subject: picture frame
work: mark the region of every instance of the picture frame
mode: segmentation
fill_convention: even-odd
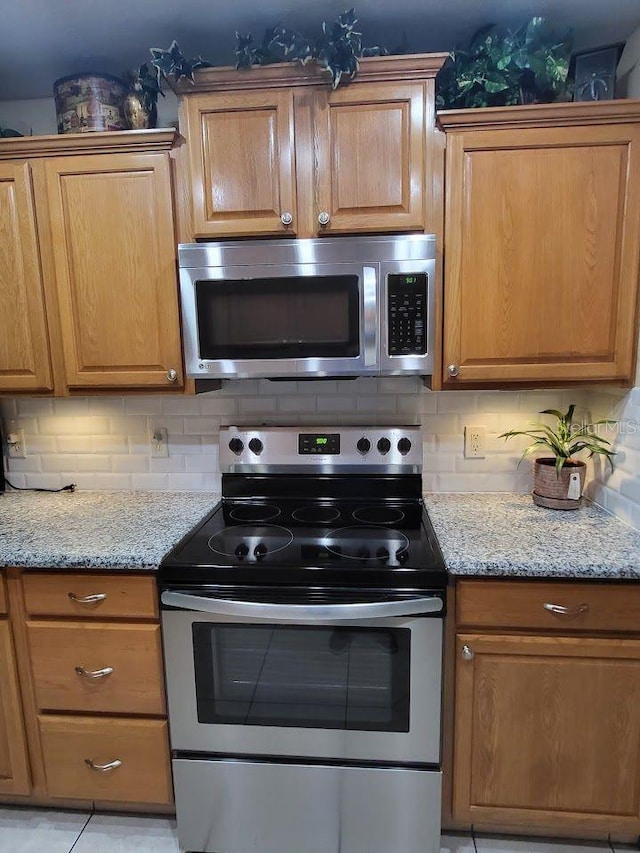
[[[610,100],[615,98],[616,82],[616,70],[625,43],[617,43],[611,45],[575,54],[572,59],[574,70],[574,101],[587,101]]]

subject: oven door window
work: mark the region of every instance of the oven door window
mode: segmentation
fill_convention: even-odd
[[[200,280],[195,283],[200,357],[204,359],[232,359],[339,358],[360,356],[359,313],[359,280],[357,275],[326,275],[322,276],[295,276],[279,278],[257,278],[249,280]]]
[[[198,721],[202,723],[399,732],[409,732],[410,664],[410,628],[296,626],[193,623],[193,637]]]

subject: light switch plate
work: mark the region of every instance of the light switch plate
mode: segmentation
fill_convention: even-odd
[[[169,456],[168,435],[168,430],[164,427],[158,427],[150,429],[151,457],[154,458],[166,458]]]

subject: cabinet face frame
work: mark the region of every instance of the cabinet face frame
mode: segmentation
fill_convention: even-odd
[[[185,120],[190,162],[193,233],[196,238],[217,238],[233,236],[296,235],[298,228],[296,202],[296,167],[294,143],[294,99],[292,90],[281,89],[270,91],[239,91],[224,93],[199,93],[188,96],[181,108],[181,118]],[[242,163],[255,171],[253,184],[237,173]],[[228,140],[216,138],[226,124],[239,137]],[[280,217],[290,214],[293,220],[286,226]],[[262,135],[258,138],[251,138],[251,130]]]
[[[97,388],[181,388],[183,383],[170,170],[168,153],[118,153],[68,156],[44,160],[47,211],[51,230],[52,273],[55,277],[64,357],[65,383],[70,389]],[[75,182],[77,190],[82,181],[102,180],[111,176],[124,187],[126,182],[145,181],[153,216],[153,233],[146,234],[151,242],[148,253],[137,260],[141,268],[140,299],[145,291],[154,314],[151,324],[148,316],[135,316],[131,306],[122,302],[122,293],[110,303],[109,311],[95,318],[97,325],[93,332],[105,357],[98,364],[93,357],[83,351],[83,335],[88,341],[92,335],[92,328],[81,321],[78,299],[83,290],[83,282],[73,263],[73,240],[76,235],[89,244],[93,225],[88,213],[80,225],[78,214],[67,201],[65,185],[68,180]],[[155,335],[155,353],[143,361],[134,351],[127,360],[119,350],[107,351],[110,345],[101,327],[105,321],[115,327],[130,326],[132,340],[153,331]],[[97,270],[108,268],[108,261],[119,248],[109,243],[109,235],[96,229],[93,236],[95,251],[92,258],[84,258],[84,264]],[[118,209],[135,203],[136,197],[105,197],[104,202],[117,217]],[[94,271],[99,281],[98,293],[105,302],[109,284],[106,273],[101,277]],[[135,254],[135,233],[127,250]],[[176,380],[170,381],[168,373],[172,369],[176,371]],[[135,288],[138,282],[131,280],[130,285]],[[138,211],[144,218],[145,210]]]
[[[510,831],[545,830],[550,835],[554,830],[579,837],[583,833],[603,833],[637,835],[640,829],[640,756],[636,756],[631,795],[634,799],[634,808],[622,813],[605,813],[587,809],[549,808],[543,808],[532,802],[528,808],[497,802],[476,803],[473,791],[482,776],[477,765],[497,767],[503,772],[508,761],[513,762],[514,772],[513,788],[517,785],[517,763],[527,758],[512,753],[499,755],[499,741],[491,739],[491,733],[498,724],[490,712],[500,703],[500,684],[493,680],[478,684],[479,672],[483,663],[496,661],[503,666],[524,666],[547,661],[562,666],[592,666],[592,678],[603,674],[609,665],[630,663],[637,666],[640,680],[640,640],[548,636],[469,634],[456,635],[455,729],[453,772],[453,818],[464,823]],[[553,741],[554,719],[568,726],[552,698],[548,707],[549,720],[533,719],[531,725],[543,728],[548,742]],[[563,784],[567,790],[576,788],[576,775],[572,773],[555,779],[545,776],[545,786],[562,796]],[[588,719],[589,707],[584,707],[583,719],[571,722],[572,730],[580,732],[580,725],[591,732],[598,729],[596,718]],[[589,760],[588,750],[575,754],[578,779],[587,778],[584,772]],[[526,724],[527,713],[516,706],[513,710],[514,726]],[[623,721],[626,708],[621,710],[611,704],[610,711]],[[627,723],[632,727],[640,722],[640,706],[635,706],[636,719]],[[473,652],[473,659],[462,659],[465,645]],[[548,795],[538,788],[533,796],[543,799]],[[608,753],[602,760],[615,763],[616,757]],[[545,688],[552,694],[551,681]]]
[[[499,115],[487,127],[455,129],[448,132],[446,161],[447,183],[445,232],[446,247],[444,329],[444,386],[450,388],[466,383],[556,382],[593,380],[630,382],[635,362],[640,216],[640,125],[637,121],[602,123],[562,126],[563,114],[555,113],[558,126],[522,127],[501,126]],[[488,359],[474,355],[473,344],[465,340],[464,317],[471,326],[482,318],[482,305],[465,304],[466,277],[473,273],[468,268],[469,243],[464,238],[482,232],[488,248],[496,258],[503,249],[495,235],[497,227],[491,216],[480,222],[479,199],[474,197],[474,156],[490,158],[493,151],[521,153],[524,175],[527,152],[575,150],[577,157],[588,148],[602,152],[619,149],[621,158],[619,182],[613,181],[600,198],[615,209],[614,222],[599,222],[600,233],[609,228],[609,246],[595,244],[589,248],[595,264],[599,253],[612,255],[611,316],[608,328],[584,328],[584,337],[608,335],[608,344],[597,358],[589,358],[570,353],[537,357],[523,355],[517,351],[518,340],[513,341],[511,352],[505,350],[504,357]],[[528,256],[536,256],[533,240],[548,225],[548,219],[540,220],[537,228],[532,210],[532,228],[523,244]],[[579,299],[566,323],[580,323]],[[547,300],[552,300],[553,281],[542,281]],[[505,316],[495,319],[495,337],[501,336],[497,323],[505,323],[509,307],[505,305]],[[446,371],[446,365],[456,365],[459,372],[454,379]],[[543,193],[552,192],[554,182],[551,178]],[[486,283],[486,289],[496,288],[495,279]],[[602,322],[596,311],[591,323]],[[588,241],[586,227],[579,236]],[[593,202],[597,217],[598,197]],[[605,192],[612,194],[608,200],[603,198]],[[535,121],[534,107],[529,120]]]
[[[53,387],[42,273],[37,236],[32,177],[29,163],[25,161],[0,162],[0,223],[6,244],[2,254],[0,278],[4,275],[11,279],[5,282],[0,279],[0,293],[4,294],[3,319],[12,329],[0,333],[6,342],[10,330],[10,338],[18,342],[21,351],[19,365],[11,350],[7,354],[7,364],[0,363],[0,391],[51,391]]]

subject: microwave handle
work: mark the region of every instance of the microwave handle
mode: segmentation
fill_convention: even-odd
[[[236,616],[262,621],[294,622],[300,624],[304,623],[346,621],[441,613],[443,609],[443,600],[437,596],[425,596],[399,601],[360,602],[344,604],[279,604],[268,602],[247,601],[199,596],[168,590],[161,593],[161,604],[181,609],[223,616]]]
[[[377,268],[369,266],[363,266],[363,334],[365,367],[376,367],[378,359],[378,323]]]

